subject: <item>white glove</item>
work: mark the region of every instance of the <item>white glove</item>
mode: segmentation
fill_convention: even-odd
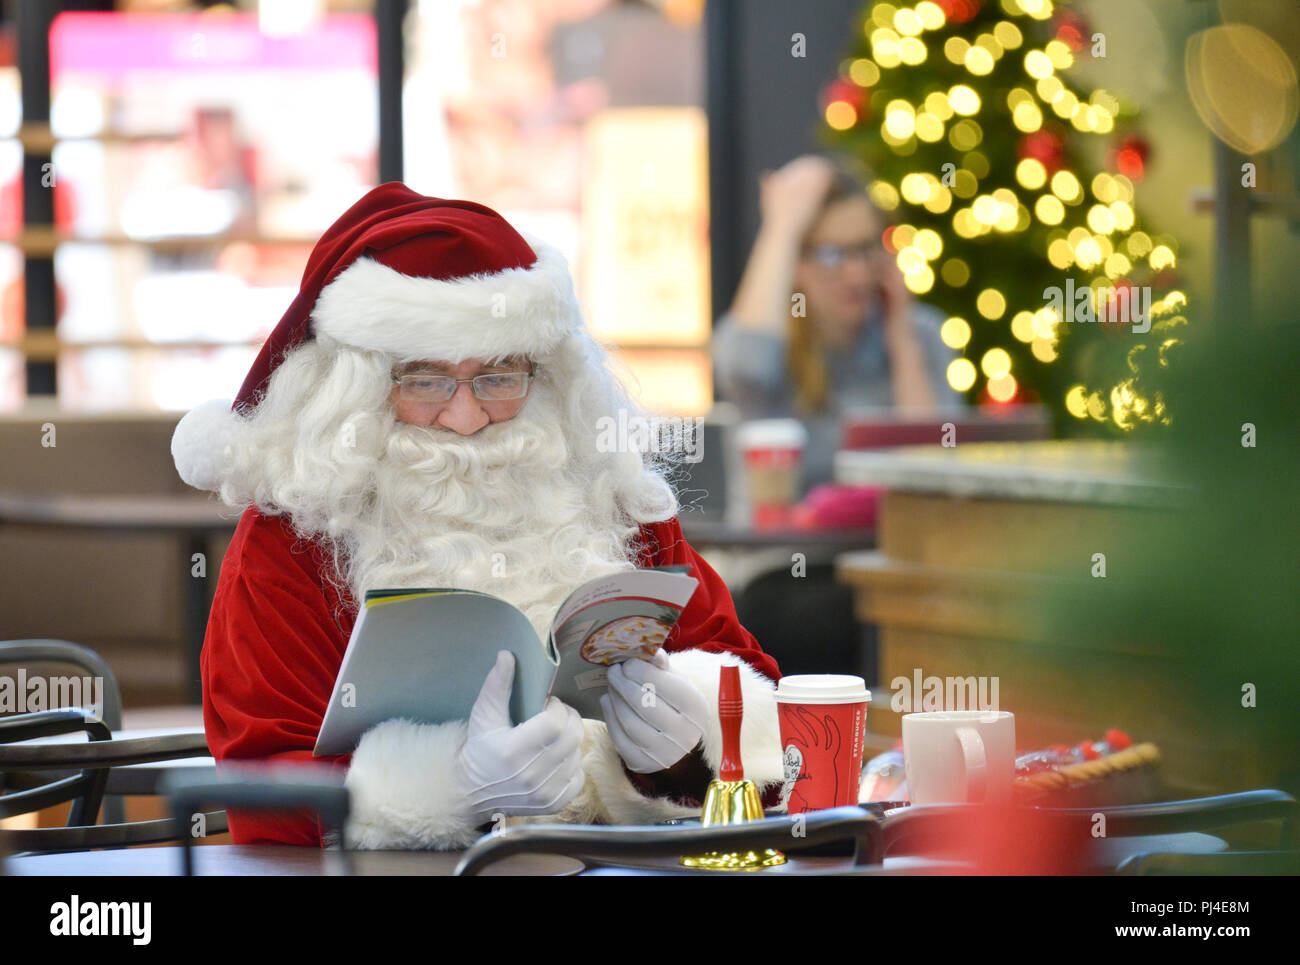
[[[669,669],[668,655],[659,650],[652,660],[634,659],[612,666],[608,673],[608,691],[600,700],[611,739],[629,769],[636,773],[652,773],[668,769],[694,750],[701,741],[710,713],[706,700],[691,681]]]
[[[470,715],[466,741],[456,759],[456,775],[479,824],[492,819],[494,815],[544,815],[559,811],[580,793],[585,783],[581,752],[583,729],[578,713],[553,697],[542,712],[512,728],[508,708],[512,687],[515,659],[509,651],[501,651],[485,680]]]

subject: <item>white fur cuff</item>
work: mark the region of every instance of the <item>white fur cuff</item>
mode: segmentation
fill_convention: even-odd
[[[405,719],[389,719],[366,731],[353,754],[345,783],[351,795],[351,816],[346,830],[349,847],[360,849],[417,849],[456,850],[466,847],[479,838],[475,816],[467,805],[465,790],[457,784],[455,762],[466,738],[467,724],[461,721],[437,725],[421,724]]]
[[[746,778],[756,783],[760,794],[772,785],[784,783],[784,774],[774,682],[732,653],[722,654],[693,649],[668,654],[670,669],[691,681],[704,696],[710,709],[709,727],[704,736],[703,756],[715,776],[720,766],[722,753],[721,727],[718,716],[718,697],[721,667],[730,665],[739,666],[744,715],[741,730],[741,759]]]
[[[668,654],[670,669],[691,681],[704,697],[709,708],[710,725],[703,738],[703,758],[716,778],[721,760],[721,727],[718,717],[719,670],[724,665],[737,665],[740,671],[744,716],[741,731],[741,755],[746,778],[754,782],[760,794],[784,780],[774,683],[735,655],[688,650]],[[589,742],[584,748],[584,767],[599,802],[600,816],[612,824],[653,824],[676,818],[699,817],[700,809],[679,804],[668,797],[654,798],[643,795],[627,777],[622,761],[603,723],[587,721]]]

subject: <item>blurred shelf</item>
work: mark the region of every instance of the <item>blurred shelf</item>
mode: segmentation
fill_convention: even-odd
[[[63,233],[52,227],[25,228],[19,235],[0,239],[0,243],[15,244],[28,257],[51,258],[60,245],[71,243],[122,246],[127,245],[149,247],[158,251],[192,251],[239,243],[268,246],[314,247],[319,237],[279,237],[240,233],[194,236],[176,236],[150,239],[134,238],[124,235],[77,236]]]
[[[1252,211],[1264,214],[1284,217],[1295,220],[1300,218],[1300,196],[1280,193],[1260,192],[1250,190],[1248,197],[1249,204]],[[1217,211],[1218,201],[1216,194],[1212,189],[1205,188],[1194,191],[1190,196],[1192,212],[1199,214],[1212,214]]]
[[[238,347],[259,348],[264,339],[251,339],[226,341],[204,340],[183,340],[160,342],[139,338],[124,338],[75,341],[64,340],[51,330],[27,333],[20,341],[7,345],[21,351],[31,362],[51,362],[56,360],[60,351],[102,348],[121,348],[130,350],[211,349]]]
[[[40,123],[21,124],[16,138],[21,144],[26,155],[49,155],[58,143],[69,141],[91,141],[99,143],[124,145],[151,142],[180,140],[185,134],[177,132],[163,132],[136,134],[119,134],[113,133],[97,135],[69,136],[56,135],[48,124]]]

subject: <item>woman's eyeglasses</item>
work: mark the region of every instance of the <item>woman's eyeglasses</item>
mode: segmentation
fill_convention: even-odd
[[[522,398],[527,394],[531,381],[534,377],[534,369],[527,372],[509,372],[484,374],[468,379],[457,379],[447,375],[416,373],[397,376],[392,380],[398,386],[400,398],[407,402],[424,403],[444,403],[451,400],[459,383],[470,382],[475,397],[481,401],[507,401]]]
[[[850,245],[824,244],[808,246],[804,251],[804,257],[812,259],[820,267],[828,270],[838,268],[850,257],[870,259],[874,253],[883,247],[878,238]]]

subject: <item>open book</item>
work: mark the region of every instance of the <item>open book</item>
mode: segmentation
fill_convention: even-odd
[[[685,565],[631,570],[590,581],[570,594],[557,612],[545,644],[521,610],[496,596],[462,588],[369,590],[354,626],[313,752],[318,756],[350,753],[366,730],[388,718],[403,717],[425,724],[467,719],[480,689],[500,650],[511,650],[517,662],[509,709],[516,725],[540,712],[552,694],[587,718],[601,719],[600,702],[608,666],[633,658],[649,659],[661,648],[698,584]]]

